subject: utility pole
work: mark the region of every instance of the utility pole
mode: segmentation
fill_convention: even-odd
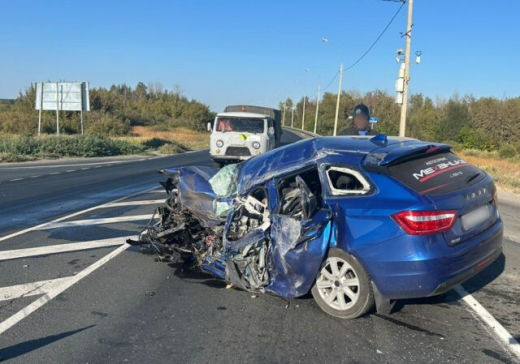
[[[403,98],[401,109],[399,136],[405,137],[406,131],[407,103],[408,105],[408,86],[410,78],[409,74],[410,60],[410,53],[412,33],[412,20],[413,4],[413,0],[408,0],[408,10],[407,27],[405,35],[406,39],[405,58],[405,73],[404,77]]]
[[[337,129],[339,113],[340,98],[342,90],[343,67],[343,64],[340,65],[339,83],[337,99],[336,111],[335,116],[334,129],[333,136],[337,136]]]
[[[318,85],[317,100],[316,113],[315,117],[314,130],[314,134],[316,134],[317,128],[318,114],[319,110],[320,96],[321,85]]]
[[[303,101],[303,105],[302,122],[302,130],[304,130],[305,120],[305,116],[306,100],[306,95],[304,95]]]
[[[285,121],[286,107],[286,103],[284,103],[283,110],[283,114],[282,123],[283,127],[285,125]]]
[[[295,127],[294,126],[294,107],[292,107],[291,110],[291,128]]]

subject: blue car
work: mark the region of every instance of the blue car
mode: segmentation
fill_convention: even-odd
[[[393,300],[436,296],[465,281],[492,263],[502,252],[503,225],[497,207],[497,193],[492,177],[453,154],[449,145],[425,142],[407,138],[389,137],[381,134],[374,137],[323,137],[304,140],[274,150],[239,164],[227,166],[219,170],[208,167],[187,167],[162,171],[170,176],[164,185],[170,196],[166,206],[158,209],[159,220],[142,231],[138,242],[129,242],[156,249],[163,259],[191,259],[195,266],[242,289],[253,292],[267,292],[284,297],[298,297],[311,292],[318,305],[327,313],[337,317],[351,319],[364,315],[374,307],[387,313]]]

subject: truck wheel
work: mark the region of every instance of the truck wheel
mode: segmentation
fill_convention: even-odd
[[[223,165],[223,163],[217,162],[213,162],[213,167],[216,168],[221,168]]]
[[[357,259],[342,250],[336,249],[331,249],[327,257],[323,263],[317,276],[315,284],[312,289],[312,294],[317,304],[327,313],[333,316],[345,319],[352,319],[360,317],[369,311],[374,305],[374,296],[368,275]]]

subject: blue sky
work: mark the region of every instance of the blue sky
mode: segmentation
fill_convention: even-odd
[[[400,3],[379,0],[263,1],[190,0],[180,1],[17,1],[2,1],[0,16],[0,98],[12,98],[32,82],[51,80],[89,81],[92,87],[108,86],[114,83],[126,83],[134,86],[139,81],[160,81],[168,90],[178,83],[188,97],[198,99],[219,112],[225,105],[238,103],[274,106],[285,96],[297,98],[314,92],[319,80],[326,86],[338,70],[340,61],[348,65],[358,58],[376,38],[399,7]],[[455,92],[480,96],[512,97],[520,96],[520,0],[415,0],[412,51],[423,51],[421,65],[411,67],[411,93],[420,92],[433,98],[450,96]],[[406,5],[379,42],[364,60],[345,74],[344,89],[364,91],[380,89],[392,92],[398,69],[394,59],[396,50],[404,47],[404,40],[400,36],[406,25]],[[335,46],[322,43],[321,37],[328,38]],[[338,84],[334,84],[327,90],[336,92]],[[316,73],[305,72],[307,67]]]

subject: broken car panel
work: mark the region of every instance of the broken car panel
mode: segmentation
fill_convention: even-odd
[[[138,242],[129,243],[153,247],[166,260],[175,254],[191,254],[200,269],[250,292],[268,292],[285,297],[299,297],[311,291],[318,305],[329,314],[344,318],[363,316],[375,303],[379,311],[387,311],[391,300],[435,295],[446,291],[477,273],[501,254],[502,224],[496,205],[496,190],[491,176],[455,156],[448,145],[428,143],[408,138],[389,138],[379,135],[375,137],[324,137],[305,140],[274,150],[239,164],[229,165],[219,170],[208,167],[186,167],[162,171],[170,177],[163,184],[170,195],[165,207],[158,208],[160,220],[144,229]]]

